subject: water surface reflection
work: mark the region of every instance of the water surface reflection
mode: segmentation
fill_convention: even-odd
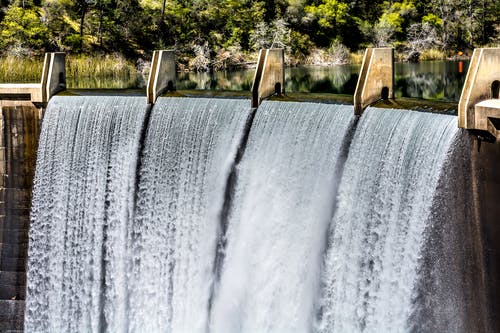
[[[445,61],[431,61],[416,64],[402,63],[395,64],[395,97],[409,97],[434,100],[449,101],[458,101],[464,82],[469,62]],[[308,66],[287,68],[285,74],[286,79],[285,91],[290,92],[332,93],[353,95],[356,87],[360,65],[343,65],[330,67]],[[244,90],[248,91],[251,87],[254,73],[253,69],[228,72],[217,72],[211,75],[207,73],[180,73],[178,79],[178,89],[227,90]]]

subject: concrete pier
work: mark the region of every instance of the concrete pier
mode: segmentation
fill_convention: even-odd
[[[264,50],[260,50],[258,62],[252,87],[252,107],[258,107],[263,100],[275,94],[281,95],[285,93],[284,49],[266,49]]]
[[[458,110],[458,126],[462,128],[481,131],[487,131],[499,140],[500,104],[498,101],[499,96],[500,76],[500,48],[482,48],[480,49],[475,49],[471,61],[460,99]]]
[[[365,52],[355,92],[354,97],[354,109],[356,115],[361,115],[365,108],[371,104],[381,99],[394,99],[394,49],[390,48],[367,48]]]
[[[158,51],[154,51],[147,86],[147,100],[149,104],[154,104],[159,96],[166,91],[171,91],[175,90],[176,75],[175,52],[170,50],[160,50]]]
[[[66,89],[66,78],[65,53],[57,52],[53,53],[46,53],[42,73],[41,81],[39,84],[35,83],[31,84],[0,84],[0,99],[15,100],[28,100],[34,103],[47,103],[53,95],[58,92]]]

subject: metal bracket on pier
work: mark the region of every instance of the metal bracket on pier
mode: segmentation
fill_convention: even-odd
[[[252,87],[252,104],[251,106],[255,108],[259,106],[262,100],[275,94],[282,95],[285,91],[284,85],[285,81],[284,60],[284,53],[283,49],[262,49],[259,53],[259,57]]]
[[[176,75],[175,56],[175,51],[171,50],[161,50],[157,51],[154,51],[147,86],[147,100],[148,104],[153,104],[162,93],[175,90]]]
[[[500,101],[499,97],[500,79],[500,48],[480,48],[474,50],[470,63],[464,86],[462,92],[458,108],[458,127],[472,130],[487,131],[496,138],[496,140],[500,139]]]
[[[32,84],[0,84],[0,93],[1,99],[28,100],[34,103],[47,103],[53,95],[66,89],[66,76],[65,53],[59,52],[52,53],[46,53],[43,66],[41,82]]]
[[[381,99],[394,99],[394,49],[390,48],[367,48],[365,52],[358,80],[354,97],[354,109],[356,115],[361,115],[366,107]]]

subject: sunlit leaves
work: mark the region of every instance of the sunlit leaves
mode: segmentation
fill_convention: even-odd
[[[318,23],[320,27],[327,28],[333,28],[341,24],[346,22],[349,7],[347,3],[339,0],[323,0],[321,4],[317,5],[310,5],[305,7],[305,11],[313,16],[318,19]]]

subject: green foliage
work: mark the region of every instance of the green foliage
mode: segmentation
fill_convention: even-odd
[[[318,19],[318,23],[320,27],[330,29],[334,29],[338,26],[346,22],[346,18],[348,14],[348,10],[349,8],[348,4],[339,0],[324,0],[318,5],[314,5],[306,6],[305,9],[306,12],[311,14]]]
[[[38,0],[0,0],[0,54],[28,54],[59,50],[79,54],[101,54],[118,53],[129,59],[148,58],[153,49],[176,48],[181,65],[204,70],[234,65],[255,58],[255,51],[263,47],[284,46],[288,63],[304,62],[309,57],[316,59],[345,58],[345,49],[342,48],[341,56],[332,54],[331,45],[341,45],[354,52],[368,46],[393,46],[403,50],[419,50],[440,49],[456,51],[491,44],[496,45],[500,39],[500,2],[492,0],[268,0]]]
[[[437,28],[438,28],[442,27],[443,23],[443,20],[435,14],[430,13],[422,17],[422,23],[427,23]]]
[[[393,28],[395,32],[400,33],[404,32],[405,26],[408,26],[410,20],[414,18],[416,14],[416,9],[411,1],[404,0],[403,2],[394,2],[388,6],[387,10],[383,12],[379,22],[383,25],[389,26]],[[384,4],[389,5],[387,2]]]
[[[49,32],[46,26],[43,24],[37,11],[33,9],[25,9],[12,5],[7,8],[4,19],[0,25],[0,49],[16,49],[43,50],[46,45],[47,45]]]

